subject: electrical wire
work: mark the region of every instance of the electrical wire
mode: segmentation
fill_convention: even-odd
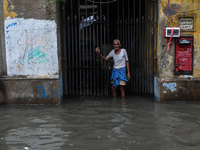
[[[173,21],[176,20],[177,20],[178,14],[180,14],[182,12],[183,8],[183,1],[185,5],[186,4],[186,0],[182,0],[179,8],[174,15],[171,15],[170,6],[170,0],[168,0],[168,18],[165,25],[166,26],[175,27],[173,26],[177,25],[177,23]]]
[[[172,16],[170,12],[170,0],[168,0],[168,17]]]

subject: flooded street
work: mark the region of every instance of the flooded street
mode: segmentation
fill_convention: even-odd
[[[126,97],[125,103],[119,98],[115,99],[111,98],[88,98],[80,98],[64,100],[61,105],[34,105],[0,106],[0,150],[55,150],[138,150],[200,150],[200,102],[181,102],[159,103],[154,102],[153,99],[137,97]]]

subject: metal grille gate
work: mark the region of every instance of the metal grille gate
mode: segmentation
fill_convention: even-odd
[[[157,5],[157,1],[153,0],[125,0],[68,0],[65,5],[62,18],[63,24],[63,44],[62,63],[64,78],[64,95],[108,95],[110,88],[109,78],[112,67],[112,60],[107,62],[106,62],[98,57],[94,50],[96,46],[99,46],[103,55],[106,56],[112,48],[112,41],[115,39],[120,39],[123,48],[127,50],[129,58],[130,64],[131,79],[128,84],[126,89],[127,93],[153,95],[153,82],[154,74],[156,71],[156,63],[154,58],[156,58],[157,26],[157,16],[158,10]]]

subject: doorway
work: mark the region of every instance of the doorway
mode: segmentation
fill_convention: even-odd
[[[65,3],[65,8],[62,13],[62,21],[63,25],[62,30],[63,38],[62,65],[62,69],[64,77],[63,83],[64,95],[108,95],[111,91],[111,87],[109,79],[111,74],[113,62],[112,60],[106,62],[99,57],[95,52],[95,47],[99,46],[103,55],[106,56],[112,49],[112,43],[114,39],[118,39],[121,41],[122,47],[126,49],[129,57],[131,78],[126,87],[126,93],[129,94],[153,96],[154,92],[154,87],[153,83],[155,74],[157,70],[156,63],[157,65],[156,58],[157,40],[158,2],[155,0],[142,0],[140,1],[134,0],[69,0]]]

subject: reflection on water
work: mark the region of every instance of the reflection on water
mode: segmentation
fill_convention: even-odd
[[[1,106],[0,109],[0,150],[22,150],[26,149],[39,150],[64,150],[68,149],[77,150],[91,150],[95,149],[122,150],[143,149],[162,150],[198,150],[200,147],[200,114],[200,102],[182,102],[160,103],[155,103],[152,99],[137,97],[128,97],[123,100],[119,98],[115,99],[111,98],[93,98],[67,98],[60,106],[44,105],[33,105],[11,106]]]

